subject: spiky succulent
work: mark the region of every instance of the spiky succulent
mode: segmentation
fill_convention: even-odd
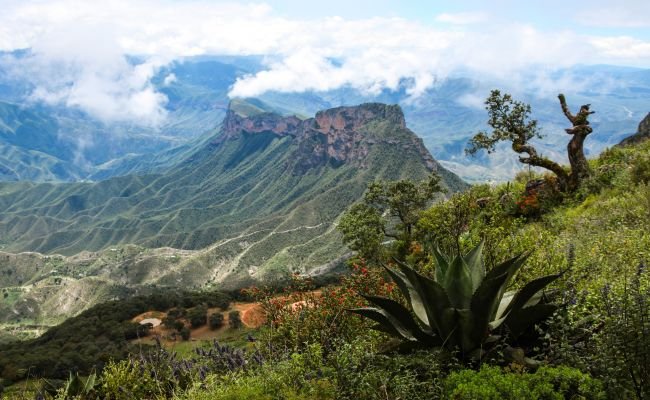
[[[505,291],[511,279],[528,258],[528,254],[521,254],[502,263],[486,273],[482,258],[483,241],[466,255],[450,258],[434,250],[437,266],[433,279],[423,275],[398,260],[396,269],[385,267],[408,302],[410,310],[398,302],[388,298],[372,296],[363,296],[375,306],[349,310],[379,323],[375,328],[391,334],[403,340],[427,346],[440,346],[459,349],[465,355],[472,355],[484,348],[487,343],[494,341],[496,330],[507,326],[508,339],[516,339],[528,327],[550,316],[557,309],[556,305],[542,303],[543,289],[561,275],[549,275],[533,280],[517,291]]]

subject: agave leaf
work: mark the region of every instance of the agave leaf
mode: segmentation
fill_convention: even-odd
[[[433,280],[418,273],[407,265],[395,259],[399,268],[399,272],[389,268],[387,270],[393,279],[398,279],[403,281],[401,286],[398,282],[398,286],[407,299],[416,316],[424,325],[429,327],[441,334],[446,331],[440,316],[442,311],[451,305],[447,294],[442,286]],[[402,288],[402,284],[406,288],[406,292]]]
[[[502,318],[504,316],[505,312],[516,293],[516,291],[508,291],[506,292],[505,292],[501,299],[496,313],[495,316],[496,319]]]
[[[82,389],[83,385],[79,376],[77,372],[74,376],[70,371],[70,377],[66,385],[65,390],[66,395],[71,396],[76,396],[80,394]]]
[[[489,322],[488,327],[489,331],[493,331],[503,324],[505,321],[507,317],[507,314],[501,318],[494,320]]]
[[[96,383],[96,379],[97,377],[95,372],[92,372],[86,379],[84,385],[84,394],[88,394],[89,393],[94,389]]]
[[[433,254],[436,260],[437,265],[435,271],[435,280],[439,283],[445,282],[444,281],[447,269],[448,271],[449,262],[445,255],[441,253],[438,247],[434,247],[433,250]]]
[[[485,276],[485,267],[483,262],[482,253],[484,246],[484,240],[480,240],[482,241],[476,246],[467,254],[463,257],[465,261],[468,266],[472,280],[472,293],[479,287]]]
[[[412,317],[410,311],[401,304],[391,299],[383,297],[375,296],[361,295],[367,300],[379,308],[385,310],[393,317],[399,321],[402,326],[409,331],[419,340],[426,340],[430,338],[431,330],[428,326],[426,330],[422,330]]]
[[[461,347],[463,352],[467,353],[479,347],[484,337],[487,337],[487,329],[480,329],[476,325],[476,320],[473,312],[468,309],[457,310],[458,322]]]
[[[431,326],[424,300],[416,289],[413,284],[402,271],[395,270],[384,265],[384,267],[398,287],[406,299],[411,308],[418,319],[424,326]]]
[[[443,341],[443,346],[447,346],[448,348],[452,348],[460,345],[459,334],[460,327],[459,326],[457,308],[449,307],[445,308],[441,314],[440,320],[444,330],[440,332],[441,336],[441,340]]]
[[[387,332],[404,340],[411,341],[417,341],[416,337],[407,329],[393,316],[385,310],[377,308],[363,308],[349,309],[349,311],[373,320],[379,323],[382,327],[381,331]]]
[[[453,306],[459,309],[469,309],[473,290],[472,280],[469,269],[463,258],[457,255],[451,263],[447,271],[443,285],[446,291],[450,301]]]
[[[562,274],[554,274],[535,279],[526,284],[526,285],[517,292],[505,311],[507,312],[511,310],[518,310],[527,306],[531,306],[537,304],[541,298],[541,293],[542,289],[560,277]],[[531,300],[537,300],[532,302]]]
[[[486,330],[492,330],[496,328],[488,325],[492,322],[497,311],[501,303],[502,294],[508,279],[508,273],[506,272],[499,275],[489,275],[483,280],[481,284],[472,296],[470,307],[474,313],[476,321],[475,321],[477,329]]]
[[[484,343],[487,344],[494,343],[498,341],[502,337],[499,335],[490,335],[485,339]]]
[[[556,311],[558,305],[548,304],[539,304],[510,312],[505,318],[505,324],[508,328],[510,332],[510,337],[513,339],[517,339],[528,327],[549,317]]]
[[[390,335],[398,337],[401,337],[398,332],[396,332],[394,328],[391,326],[386,326],[382,324],[378,323],[377,323],[371,327],[371,329],[389,334]]]
[[[468,358],[474,361],[475,362],[479,362],[480,364],[480,360],[488,353],[486,351],[481,348],[476,348],[468,354]]]
[[[506,280],[500,292],[498,293],[497,298],[500,299],[502,298],[504,294],[509,282],[515,274],[523,265],[530,255],[530,253],[523,253],[508,260],[498,265],[487,273],[485,277],[486,280],[494,278],[503,274],[506,274]],[[491,316],[491,320],[495,318],[496,308]]]
[[[529,257],[530,253],[524,253],[516,256],[503,262],[492,269],[486,273],[485,279],[490,279],[503,274],[508,274],[508,280],[513,276]]]

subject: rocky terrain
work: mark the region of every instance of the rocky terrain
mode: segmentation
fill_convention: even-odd
[[[626,138],[621,141],[620,145],[627,145],[636,144],[646,140],[650,138],[650,112],[644,119],[640,122],[636,133],[633,135]]]
[[[336,229],[337,219],[348,206],[361,197],[368,183],[376,179],[393,180],[405,178],[424,179],[432,172],[438,172],[450,193],[466,187],[465,183],[439,165],[428,152],[419,138],[408,130],[400,106],[371,103],[353,107],[340,107],[319,112],[312,118],[303,119],[266,112],[243,113],[240,106],[229,109],[219,131],[205,145],[167,173],[155,175],[129,175],[94,183],[43,184],[25,183],[0,183],[0,239],[5,253],[0,254],[0,286],[6,295],[0,306],[0,320],[12,328],[48,326],[103,300],[128,296],[157,287],[210,288],[232,289],[281,277],[293,272],[314,275],[325,274],[337,268],[348,253]]]

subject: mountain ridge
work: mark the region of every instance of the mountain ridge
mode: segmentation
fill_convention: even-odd
[[[433,170],[442,175],[442,184],[451,192],[468,187],[459,178],[439,166],[414,133],[406,128],[399,106],[368,104],[326,110],[307,120],[262,113],[247,117],[228,112],[219,133],[207,140],[202,148],[166,173],[115,177],[99,182],[75,183],[0,183],[0,251],[0,285],[9,288],[13,300],[5,307],[0,307],[0,322],[39,321],[45,325],[57,322],[65,316],[61,305],[74,314],[86,307],[74,301],[78,296],[95,303],[152,286],[171,286],[195,289],[210,287],[235,288],[272,280],[290,273],[321,275],[336,269],[349,254],[336,228],[338,218],[354,202],[361,198],[368,184],[375,180],[426,179]]]
[[[637,144],[641,142],[650,138],[650,111],[645,117],[639,124],[636,133],[628,137],[623,139],[620,143],[620,145],[628,145]]]
[[[119,243],[132,243],[152,247],[168,246],[185,249],[203,248],[222,236],[207,223],[218,216],[223,217],[218,225],[239,224],[237,217],[249,218],[258,210],[264,210],[264,219],[293,211],[292,206],[301,206],[304,201],[324,194],[321,178],[332,176],[334,186],[347,180],[354,181],[359,171],[364,175],[363,182],[379,178],[396,179],[409,176],[422,178],[431,171],[439,171],[452,188],[463,188],[462,181],[439,166],[412,132],[404,127],[400,107],[373,104],[357,107],[342,107],[318,114],[316,118],[300,121],[294,117],[272,117],[276,127],[263,124],[270,115],[264,114],[241,120],[231,114],[225,120],[220,134],[174,169],[164,174],[128,175],[94,183],[73,183],[57,185],[20,184],[20,196],[14,189],[18,186],[1,183],[0,203],[5,207],[0,214],[0,230],[10,250],[30,250],[71,254],[84,250],[99,250]],[[301,127],[300,137],[276,133],[285,122],[290,121],[288,126]],[[329,221],[344,210],[343,203],[335,201],[337,211],[323,213]],[[365,188],[365,184],[355,186],[353,198],[358,198]],[[81,235],[88,239],[88,248],[84,248],[79,240]],[[279,191],[270,182],[279,182],[287,188]],[[390,154],[389,158],[378,157],[381,152]]]
[[[280,137],[287,136],[299,138],[300,143],[313,141],[321,144],[314,147],[313,157],[321,162],[329,157],[335,163],[353,161],[359,166],[363,166],[363,159],[368,153],[368,146],[379,142],[406,147],[412,145],[418,152],[430,170],[436,171],[441,168],[425,147],[422,139],[413,134],[390,138],[377,137],[371,132],[365,132],[372,137],[361,137],[359,130],[366,125],[379,121],[392,124],[402,130],[407,130],[404,114],[399,105],[389,105],[374,102],[355,106],[342,106],[320,111],[313,118],[301,119],[295,116],[283,116],[276,113],[265,112],[251,116],[243,116],[229,108],[223,123],[222,133],[213,144],[217,145],[240,135],[243,131],[250,134],[271,132]],[[400,142],[399,138],[411,140]],[[363,139],[371,139],[363,143]]]
[[[34,113],[44,112],[59,125],[55,135],[59,140],[45,150],[55,152],[75,149],[75,158],[71,161],[38,157],[14,150],[5,150],[0,162],[4,166],[5,174],[0,171],[0,180],[67,181],[94,181],[134,173],[140,174],[161,173],[174,166],[203,144],[203,135],[213,130],[223,119],[230,103],[241,101],[228,98],[229,90],[238,78],[264,70],[265,66],[260,59],[253,57],[191,57],[164,67],[152,79],[153,88],[168,99],[165,108],[167,119],[160,127],[148,127],[133,123],[104,123],[74,107],[48,105],[29,101],[33,88],[26,82],[12,80],[5,72],[8,67],[0,56],[0,101],[17,104]],[[478,131],[487,127],[483,101],[491,89],[513,90],[512,83],[476,74],[470,70],[458,70],[434,85],[415,100],[402,87],[370,94],[348,87],[327,91],[293,92],[268,92],[247,100],[237,110],[246,113],[274,111],[283,115],[313,116],[320,110],[375,101],[402,105],[409,127],[420,136],[433,156],[444,166],[472,182],[501,181],[514,175],[522,168],[515,155],[507,151],[499,151],[492,155],[468,158],[464,152],[468,140]],[[585,144],[585,150],[590,157],[617,143],[636,129],[639,119],[647,113],[647,98],[650,91],[650,70],[646,68],[631,68],[603,65],[592,66],[584,65],[558,70],[550,76],[551,82],[539,82],[534,79],[535,71],[531,71],[529,84],[515,91],[519,99],[531,104],[535,116],[546,136],[539,143],[539,149],[556,161],[567,162],[560,149],[565,147],[563,130],[567,125],[555,99],[559,90],[565,93],[570,104],[591,104],[596,113],[592,119],[593,133]],[[38,123],[34,130],[47,131],[48,127]],[[0,137],[0,147],[12,147]],[[159,155],[165,161],[159,162],[152,157]],[[27,123],[40,120],[24,118]],[[14,54],[18,60],[26,55]],[[169,76],[175,76],[175,80],[165,80]]]

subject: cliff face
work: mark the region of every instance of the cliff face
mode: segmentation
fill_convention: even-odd
[[[368,103],[357,106],[334,108],[318,112],[314,118],[301,120],[296,117],[283,117],[276,114],[266,113],[248,117],[243,117],[229,110],[223,124],[222,134],[217,141],[233,140],[243,133],[253,134],[264,133],[272,133],[280,137],[290,136],[295,138],[298,148],[295,154],[293,168],[295,172],[303,172],[308,169],[328,164],[336,166],[345,163],[351,163],[360,168],[366,168],[366,158],[372,146],[380,144],[387,144],[413,150],[417,152],[430,170],[437,170],[439,166],[425,147],[421,139],[406,128],[403,112],[398,105],[388,105],[377,103]]]
[[[638,127],[637,133],[631,136],[626,138],[622,141],[621,141],[620,145],[629,145],[639,143],[650,138],[650,113],[648,113],[644,119],[640,123]]]
[[[241,132],[253,133],[271,132],[281,136],[291,135],[295,136],[302,121],[295,116],[285,117],[271,113],[265,113],[256,115],[252,117],[244,117],[229,109],[224,120],[222,129],[223,135],[221,139],[227,139],[235,137]]]
[[[406,127],[403,113],[401,109],[398,105],[389,105],[378,103],[368,103],[357,106],[349,107],[340,107],[318,112],[314,119],[318,130],[324,133],[344,131],[352,131],[357,130],[366,124],[374,120],[385,120],[402,128]]]

